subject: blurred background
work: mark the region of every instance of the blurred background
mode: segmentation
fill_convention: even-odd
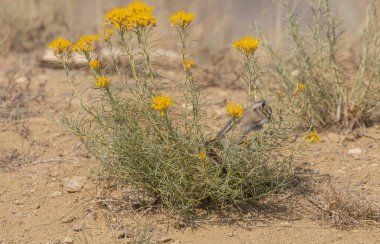
[[[132,1],[115,0],[111,1],[105,0],[57,0],[53,1],[45,0],[0,0],[0,50],[1,54],[6,54],[11,51],[22,52],[30,52],[45,48],[47,43],[59,35],[75,41],[79,35],[95,33],[101,30],[104,13],[113,7],[126,5]],[[279,50],[284,40],[284,19],[286,11],[281,0],[236,0],[232,1],[216,0],[196,0],[192,1],[178,0],[163,0],[159,1],[144,0],[148,3],[155,6],[155,13],[158,19],[157,39],[164,39],[167,46],[175,42],[174,33],[170,31],[168,17],[173,12],[182,9],[196,14],[197,18],[194,25],[194,38],[198,41],[196,46],[202,48],[210,48],[216,50],[229,48],[232,41],[253,32],[252,23],[257,23],[267,33],[272,45]],[[332,0],[333,5],[347,32],[352,36],[353,40],[360,38],[361,29],[365,22],[366,10],[369,0]],[[305,23],[310,23],[310,9],[308,0],[297,1],[296,11]]]

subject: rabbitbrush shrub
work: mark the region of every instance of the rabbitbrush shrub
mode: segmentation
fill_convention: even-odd
[[[195,62],[188,54],[190,28],[195,16],[182,10],[170,17],[172,28],[178,32],[183,68],[183,80],[166,82],[157,72],[150,44],[151,34],[156,25],[153,8],[138,1],[121,8],[116,8],[105,14],[107,28],[101,35],[83,35],[74,45],[66,39],[58,38],[49,45],[62,64],[69,84],[73,92],[73,98],[80,102],[83,115],[63,116],[62,121],[74,135],[81,139],[89,151],[98,159],[109,178],[125,184],[127,190],[144,192],[146,197],[184,217],[195,216],[197,208],[209,210],[224,207],[240,207],[249,204],[274,191],[283,188],[293,176],[293,161],[296,150],[288,142],[293,132],[291,122],[287,119],[287,105],[279,103],[284,112],[279,117],[274,110],[273,120],[264,132],[256,132],[240,146],[235,145],[219,151],[226,172],[222,173],[222,167],[207,155],[206,136],[210,132],[205,121],[210,119],[205,110],[207,103],[202,99],[201,92],[193,74]],[[261,43],[258,39],[249,37],[235,42],[234,47],[242,54],[247,71],[247,105],[259,99],[255,83],[254,66],[257,62],[254,53]],[[69,61],[73,52],[77,52],[87,60],[89,70],[93,77],[93,81],[78,82],[78,76],[74,76],[69,68]],[[102,40],[108,48],[113,62],[112,67],[107,67],[98,60],[96,44]],[[120,62],[120,56],[128,57],[128,66]],[[84,90],[82,85],[87,82],[91,89]],[[243,112],[229,114],[238,118]],[[242,110],[243,106],[236,106]]]
[[[282,91],[291,97],[302,88],[303,92],[302,97],[294,107],[300,115],[299,124],[303,126],[318,126],[326,129],[337,128],[350,130],[354,128],[368,125],[379,118],[378,112],[380,88],[379,75],[380,67],[379,22],[375,0],[371,0],[367,16],[367,21],[362,36],[362,50],[357,68],[348,66],[344,59],[350,52],[351,47],[344,44],[353,45],[351,33],[345,36],[339,25],[331,8],[329,0],[313,0],[311,9],[312,15],[312,23],[311,27],[301,24],[290,3],[284,4],[289,10],[286,18],[287,26],[287,56],[282,56],[275,52],[270,46],[266,46],[273,61],[273,74]]]

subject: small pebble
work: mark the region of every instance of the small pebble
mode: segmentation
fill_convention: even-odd
[[[76,218],[75,216],[71,216],[64,218],[62,221],[62,223],[69,223],[73,222]]]
[[[172,241],[172,238],[168,237],[164,237],[160,239],[159,242],[160,243],[167,243]]]
[[[72,176],[74,177],[70,178],[66,184],[66,188],[69,193],[74,193],[80,191],[83,186],[84,186],[86,179],[86,177],[82,176]]]
[[[82,225],[80,224],[76,225],[75,224],[72,228],[73,231],[78,232],[82,230]]]
[[[352,155],[353,154],[361,154],[362,152],[363,151],[359,148],[353,148],[348,150],[348,154]]]
[[[22,203],[22,201],[18,199],[19,200],[14,201],[14,204],[17,205],[21,205]]]
[[[69,237],[65,237],[63,241],[63,243],[70,244],[74,243],[73,242],[73,239]]]

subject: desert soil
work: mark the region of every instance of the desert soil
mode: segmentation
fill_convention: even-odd
[[[300,200],[292,211],[285,210],[277,217],[266,219],[260,216],[249,221],[230,223],[210,220],[201,222],[197,229],[185,228],[178,228],[177,220],[160,213],[137,211],[123,205],[116,197],[123,195],[118,186],[108,185],[99,177],[100,167],[97,162],[88,155],[77,139],[72,137],[52,119],[68,111],[70,90],[64,78],[62,70],[39,67],[37,61],[28,56],[14,55],[0,59],[0,86],[4,87],[12,71],[18,75],[13,81],[21,86],[31,79],[30,98],[24,106],[17,111],[20,115],[15,118],[9,118],[10,109],[1,111],[0,132],[0,243],[71,243],[126,243],[144,235],[151,235],[151,241],[165,243],[380,243],[380,229],[374,225],[360,225],[350,230],[340,230],[319,219],[310,205]],[[369,197],[380,200],[380,156],[379,152],[380,126],[376,125],[366,130],[361,130],[358,139],[351,135],[343,141],[344,136],[333,133],[323,133],[321,143],[311,145],[297,162],[319,173],[331,175],[335,182],[355,189]],[[226,97],[239,96],[239,91],[215,87],[205,88],[204,92],[222,101]],[[79,179],[83,185],[81,189],[72,193],[68,192],[66,185],[73,177]],[[219,119],[223,120],[223,103],[215,103],[213,114]],[[361,152],[356,149],[355,154],[349,154],[349,149],[359,148]],[[38,93],[42,96],[32,97]]]

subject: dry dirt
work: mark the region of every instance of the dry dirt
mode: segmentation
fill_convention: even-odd
[[[0,60],[0,87],[6,84],[9,70],[30,71],[32,93],[37,95],[39,87],[46,82],[44,97],[32,98],[25,106],[17,118],[7,119],[8,110],[0,111],[0,161],[0,243],[63,243],[72,239],[74,243],[126,243],[145,235],[153,241],[164,243],[355,243],[380,243],[380,229],[374,225],[361,225],[349,230],[339,230],[316,218],[315,210],[303,201],[297,202],[293,211],[284,211],[278,218],[274,217],[266,220],[259,218],[240,223],[222,224],[211,219],[199,223],[199,228],[194,230],[190,228],[180,229],[175,219],[166,217],[161,213],[152,213],[138,212],[129,208],[121,209],[123,202],[119,202],[108,194],[115,186],[106,185],[99,177],[99,164],[89,156],[76,139],[72,137],[51,118],[68,110],[69,87],[64,81],[63,71],[38,67],[36,61],[27,56],[9,56]],[[300,163],[315,171],[333,176],[334,181],[355,189],[368,196],[380,201],[380,156],[379,152],[380,126],[376,125],[366,131],[362,130],[358,138],[350,136],[343,141],[343,136],[333,133],[324,133],[320,144],[313,145],[305,151]],[[78,192],[68,194],[65,184],[74,176],[81,176],[86,178],[83,188]],[[205,93],[217,95],[219,100],[223,100],[226,96],[239,96],[238,91],[230,91],[214,87],[205,89]],[[215,117],[222,117],[222,104],[216,103]],[[349,154],[348,150],[359,147],[363,151],[359,154]],[[22,84],[28,81],[22,75],[13,81]],[[122,232],[124,228],[126,237],[120,239]]]

